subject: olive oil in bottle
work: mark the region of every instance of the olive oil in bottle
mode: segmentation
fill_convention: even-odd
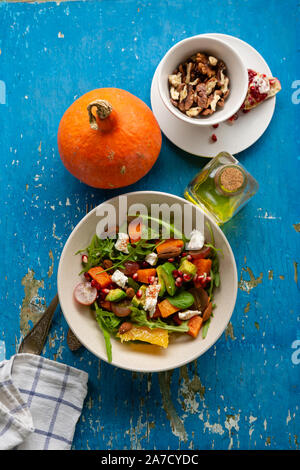
[[[226,152],[221,152],[206,165],[202,170],[192,181],[186,189],[184,195],[186,199],[199,206],[206,212],[219,224],[223,224],[232,218],[248,201],[258,190],[258,183],[237,160],[233,156]]]

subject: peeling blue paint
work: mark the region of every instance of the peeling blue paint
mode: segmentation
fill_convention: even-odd
[[[0,362],[6,359],[6,352],[5,341],[1,340],[0,341]]]
[[[235,254],[241,281],[236,308],[226,332],[206,354],[182,370],[175,370],[164,377],[156,374],[134,374],[113,368],[83,349],[71,354],[66,342],[68,327],[61,313],[56,314],[44,352],[45,356],[86,370],[90,376],[88,397],[74,437],[73,449],[134,448],[209,449],[297,449],[299,445],[299,356],[295,341],[299,340],[299,283],[295,282],[295,263],[299,265],[300,235],[293,227],[299,223],[299,105],[292,103],[292,84],[300,77],[297,34],[297,0],[286,0],[283,16],[277,1],[269,0],[263,9],[260,0],[250,2],[206,0],[199,9],[194,0],[177,1],[93,0],[88,2],[34,3],[0,3],[0,91],[0,102],[4,102],[2,82],[6,84],[6,106],[0,106],[1,133],[0,212],[0,235],[2,242],[0,289],[0,359],[15,354],[20,336],[20,315],[24,294],[22,280],[30,268],[44,287],[43,292],[47,306],[56,292],[56,275],[60,253],[72,229],[92,206],[118,194],[143,189],[160,190],[182,196],[185,186],[206,162],[205,158],[188,155],[163,138],[162,152],[152,171],[132,187],[111,191],[89,188],[72,177],[63,167],[57,151],[56,136],[59,122],[65,110],[77,97],[94,88],[116,86],[132,92],[150,105],[150,86],[155,69],[165,52],[176,42],[191,35],[207,32],[219,32],[233,35],[247,41],[261,53],[283,85],[278,95],[274,117],[265,133],[255,145],[240,154],[238,158],[259,181],[260,191],[240,213],[223,227]]]

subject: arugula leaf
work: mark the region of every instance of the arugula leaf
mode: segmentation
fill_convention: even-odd
[[[133,246],[130,244],[127,245],[129,254],[125,254],[114,249],[114,250],[110,255],[110,259],[113,261],[121,260],[114,264],[113,266],[102,271],[103,272],[120,267],[124,267],[125,261],[141,261],[145,259],[146,255],[152,252],[156,245],[155,243],[149,243],[147,240],[141,239]]]
[[[99,307],[95,301],[96,318],[97,322],[99,319],[100,321],[110,333],[114,334],[116,333],[121,322],[121,319],[118,317],[112,312],[104,310],[100,308]]]
[[[103,259],[107,258],[108,259],[111,257],[112,251],[114,248],[114,240],[109,238],[101,239],[95,234],[92,239],[90,244],[87,248],[78,251],[74,254],[80,254],[78,253],[86,252],[88,256],[88,262],[80,273],[86,272],[92,267],[99,265]]]
[[[205,246],[208,247],[212,250],[214,254],[218,254],[218,253],[222,254],[223,257],[223,253],[221,248],[217,248],[213,245],[210,243],[205,243],[204,247]]]
[[[132,306],[131,309],[132,312],[130,317],[132,321],[140,326],[146,326],[152,329],[157,328],[161,328],[171,332],[175,332],[179,333],[186,332],[190,329],[187,324],[188,322],[184,322],[180,325],[170,324],[172,323],[167,323],[158,318],[154,320],[148,320],[147,313],[143,310]]]
[[[112,349],[110,337],[110,333],[108,332],[104,326],[101,321],[98,320],[98,323],[101,330],[102,330],[105,342],[107,355],[108,362],[112,362]]]
[[[174,223],[168,223],[162,220],[163,219],[155,218],[141,213],[140,217],[145,220],[146,219],[149,221],[153,221],[160,226],[166,228],[170,234],[170,236],[174,236],[179,239],[182,239],[184,242],[188,240],[187,239],[183,233],[175,227]]]
[[[204,324],[203,328],[202,329],[202,338],[205,339],[205,338],[207,335],[207,334],[211,320],[211,318],[209,318]]]
[[[210,233],[211,239],[211,244],[214,248],[215,244],[215,241],[213,231],[211,226],[209,222],[207,221],[206,220],[206,225]]]
[[[219,272],[216,272],[214,275],[214,283],[216,287],[219,287],[220,283],[220,276]]]
[[[115,262],[113,268],[120,267],[124,268],[124,261],[137,261],[144,260],[147,255],[152,252],[155,247],[155,243],[150,243],[146,240],[142,239],[133,247],[129,242],[128,247],[129,254],[125,254],[115,249],[115,240],[110,238],[101,239],[96,235],[94,235],[89,246],[83,250],[79,250],[76,254],[86,252],[88,256],[88,263],[79,274],[89,271],[90,268],[100,265],[103,259],[109,259],[113,262]],[[112,268],[108,268],[104,270],[107,271]]]
[[[99,326],[102,331],[104,338],[105,342],[108,361],[111,362],[112,360],[112,356],[111,335],[115,336],[116,333],[121,322],[122,321],[111,312],[102,309],[98,307],[96,301],[94,304],[96,312],[96,319]]]

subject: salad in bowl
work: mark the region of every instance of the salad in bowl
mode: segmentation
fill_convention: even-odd
[[[94,310],[97,323],[104,336],[108,362],[112,361],[111,336],[123,343],[138,341],[164,348],[168,348],[170,335],[189,335],[191,340],[200,336],[205,339],[214,311],[214,291],[220,286],[219,257],[222,250],[215,245],[214,234],[208,221],[206,224],[211,238],[206,240],[203,231],[193,229],[188,237],[178,233],[172,224],[168,225],[170,238],[163,238],[163,230],[168,224],[160,219],[155,221],[159,228],[154,239],[148,237],[148,224],[142,216],[132,220],[128,218],[126,226],[127,230],[116,228],[114,236],[99,237],[95,233],[88,247],[76,252],[81,256],[82,270],[79,274],[81,278],[74,289],[74,298],[78,303]]]
[[[224,233],[212,219],[202,209],[180,197],[167,193],[155,191],[137,191],[114,197],[97,206],[81,219],[72,231],[64,246],[58,266],[57,285],[60,305],[67,324],[83,346],[101,360],[127,370],[141,372],[156,372],[170,370],[195,360],[213,346],[224,331],[230,320],[236,301],[238,283],[235,259],[229,243]],[[152,229],[153,216],[160,220],[151,234],[143,236],[132,221],[131,207],[143,205],[147,207]],[[178,216],[178,223],[151,210],[155,206],[172,208],[174,204],[181,209],[182,217]],[[116,216],[111,225],[119,227],[114,234],[107,230],[107,237],[103,233],[106,229],[105,223],[100,227],[107,207],[114,208]],[[144,217],[142,226],[147,228]]]

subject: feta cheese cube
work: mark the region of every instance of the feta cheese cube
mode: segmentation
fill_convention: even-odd
[[[144,309],[149,312],[150,317],[153,317],[154,313],[155,313],[158,297],[159,292],[161,288],[162,287],[158,284],[154,285],[150,285],[146,288]]]
[[[149,254],[145,257],[145,261],[151,265],[152,266],[156,265],[158,259],[158,255],[155,253],[153,252]]]
[[[181,320],[188,320],[197,315],[201,315],[201,312],[197,310],[186,310],[186,311],[178,313],[178,318]]]
[[[123,274],[120,270],[116,270],[111,277],[111,280],[119,286],[120,287],[124,289],[128,281],[128,277]]]
[[[203,247],[205,239],[204,236],[204,234],[198,230],[194,229],[191,233],[190,236],[190,240],[186,248],[189,250],[199,250]]]
[[[127,246],[129,242],[129,238],[128,234],[119,232],[121,233],[118,234],[118,239],[116,243],[115,244],[115,248],[119,251],[124,252],[122,253],[128,254],[128,248]]]

